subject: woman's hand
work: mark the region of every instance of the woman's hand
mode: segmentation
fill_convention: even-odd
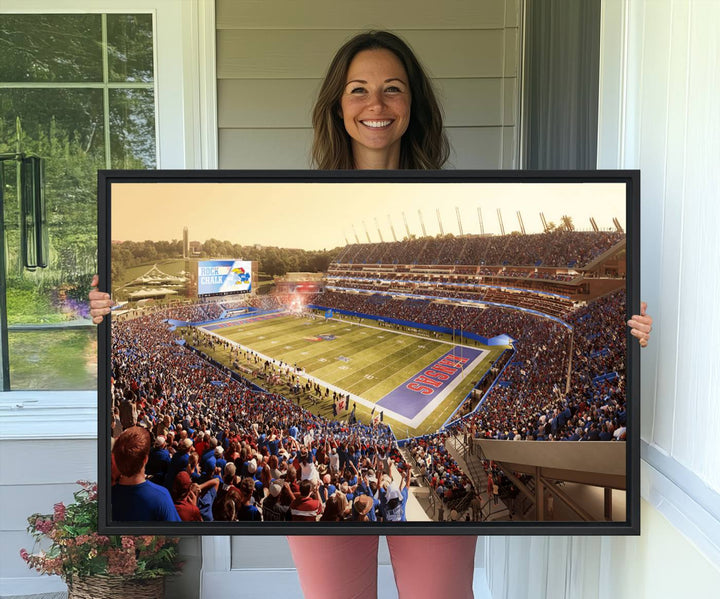
[[[641,347],[646,347],[648,343],[653,321],[652,317],[646,314],[647,305],[646,302],[641,302],[641,311],[640,315],[633,315],[627,324],[631,329],[631,334],[638,339]]]
[[[98,291],[97,286],[99,282],[99,278],[97,274],[93,278],[91,284],[92,288],[88,295],[90,306],[90,313],[93,323],[97,324],[101,323],[105,315],[109,314],[115,303],[107,293]]]

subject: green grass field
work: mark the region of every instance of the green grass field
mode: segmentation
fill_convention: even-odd
[[[452,349],[456,345],[445,338],[438,339],[403,332],[380,326],[370,320],[360,322],[336,319],[328,320],[282,316],[267,320],[247,322],[214,330],[215,334],[231,340],[262,355],[303,368],[308,377],[324,386],[331,386],[364,400],[357,402],[356,416],[360,421],[369,422],[372,405],[387,394]],[[436,432],[463,400],[505,347],[467,346],[489,351],[474,368],[465,373],[461,383],[420,423],[415,426],[394,419],[385,414],[384,422],[393,428],[397,437],[415,436]],[[323,400],[302,405],[312,411],[327,417],[332,417],[332,402]],[[229,356],[218,350],[213,357],[229,364]],[[335,340],[311,340],[322,335],[335,335]],[[338,417],[343,419],[349,414],[345,412]]]

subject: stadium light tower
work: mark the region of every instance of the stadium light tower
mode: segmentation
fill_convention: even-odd
[[[497,208],[497,215],[501,233],[501,235],[505,236],[505,231],[503,222],[500,208]]]
[[[422,214],[420,209],[418,209],[418,213],[422,231],[423,237],[427,236],[427,235],[423,219]]]
[[[366,223],[364,222],[366,221],[362,221],[363,226],[365,231],[368,243],[372,243],[370,238]]]
[[[613,222],[616,228],[617,232],[622,233],[624,232],[623,228],[620,223],[618,219],[615,217],[613,217]]]
[[[521,233],[525,236],[526,232],[523,221],[520,211],[517,211],[517,216],[520,228]]]
[[[458,206],[455,207],[457,219],[460,237],[464,235],[461,220],[459,208]]]
[[[481,208],[482,207],[478,206],[477,209],[479,223],[480,229],[480,234],[484,236],[484,227]]]
[[[548,226],[543,212],[541,212],[539,213],[543,228],[543,232],[547,232],[548,230]]]
[[[381,243],[385,242],[384,241],[382,236],[377,218],[376,216],[375,218],[374,218],[378,233],[380,240]]]
[[[441,217],[439,207],[437,210],[436,208],[436,213],[438,221],[440,233],[442,235],[444,235],[444,232]]]
[[[598,232],[599,230],[599,228],[593,216],[589,218],[591,226],[594,232]]]
[[[395,231],[389,213],[387,216],[393,238],[394,241],[397,242],[397,239]]]
[[[405,226],[408,240],[409,239],[411,238],[411,234],[409,228],[406,217],[405,212],[402,212],[403,219]]]
[[[352,228],[353,232],[356,242],[358,245],[360,244],[358,236],[354,226],[354,224],[353,223]]]

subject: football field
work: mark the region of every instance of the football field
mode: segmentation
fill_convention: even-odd
[[[233,342],[265,359],[299,369],[301,383],[309,380],[333,391],[350,395],[350,407],[356,403],[356,417],[363,422],[370,422],[372,410],[383,413],[383,421],[393,428],[398,439],[435,432],[454,412],[504,348],[455,343],[451,339],[433,338],[414,330],[402,331],[367,320],[347,320],[337,316],[327,320],[322,317],[301,317],[278,312],[268,314],[248,315],[201,326],[204,330]],[[332,399],[320,401],[315,412],[332,415]],[[344,410],[337,419],[346,419],[350,412]]]

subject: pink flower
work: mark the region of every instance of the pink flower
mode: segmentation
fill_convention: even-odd
[[[39,532],[43,534],[47,534],[53,528],[53,524],[51,520],[45,520],[41,518],[37,518],[35,522],[35,527]]]
[[[45,570],[48,574],[60,574],[63,572],[63,568],[62,559],[58,557],[54,558],[50,558],[46,559],[43,566]]]
[[[129,575],[134,573],[137,563],[134,552],[122,549],[117,549],[113,548],[108,551],[108,573],[114,575]]]
[[[22,559],[26,562],[29,562],[29,558],[30,558],[29,554],[26,549],[22,548],[20,551],[20,555]]]
[[[54,519],[56,522],[61,521],[65,519],[66,511],[66,506],[61,502],[54,505]]]
[[[133,538],[127,536],[123,536],[121,540],[122,546],[123,548],[128,549],[134,549],[135,547],[135,542]]]

